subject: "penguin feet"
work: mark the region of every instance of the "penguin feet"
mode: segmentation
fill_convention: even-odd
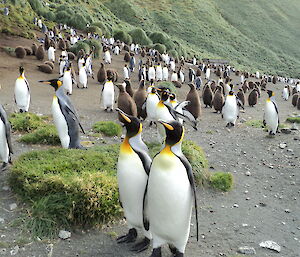
[[[5,171],[7,169],[8,163],[4,162],[3,163],[1,167],[1,171]]]
[[[161,253],[161,247],[157,247],[159,248],[154,248],[150,257],[161,257],[162,256]]]
[[[23,113],[23,110],[22,109],[18,110],[21,112],[19,113]]]
[[[137,237],[137,232],[135,228],[131,228],[133,229],[130,229],[128,233],[125,235],[121,236],[116,239],[117,243],[130,243],[135,241]]]
[[[150,243],[150,238],[149,240],[146,236],[143,240],[137,243],[132,247],[131,246],[130,251],[133,251],[138,253],[143,251],[145,250],[149,247]]]

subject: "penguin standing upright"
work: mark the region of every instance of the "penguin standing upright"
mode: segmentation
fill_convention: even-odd
[[[125,88],[127,93],[132,97],[133,97],[134,92],[131,86],[130,80],[124,80],[124,81],[126,85],[126,87]]]
[[[88,88],[87,83],[88,81],[86,68],[85,63],[84,63],[82,67],[79,70],[79,82],[82,86],[82,88]]]
[[[11,154],[13,154],[12,146],[11,141],[11,128],[5,111],[2,105],[0,103],[0,157],[3,163],[1,167],[2,171],[6,169],[8,163],[11,163]]]
[[[194,84],[193,83],[189,83],[188,86],[190,87],[190,91],[188,93],[185,100],[190,102],[190,104],[186,106],[186,109],[194,116],[195,120],[199,117],[200,117],[201,113],[201,104],[199,96]]]
[[[194,179],[191,165],[183,154],[181,148],[184,135],[184,128],[179,122],[175,121],[168,122],[162,121],[158,121],[162,124],[166,131],[165,147],[159,154],[154,157],[150,170],[147,187],[145,192],[144,211],[144,226],[151,231],[153,238],[153,251],[151,257],[161,257],[161,246],[167,243],[174,257],[183,257],[189,236],[193,201],[195,206],[196,218],[197,239],[198,241],[198,224],[197,205]]]
[[[147,96],[146,103],[146,108],[147,118],[148,118],[150,122],[150,127],[156,120],[156,107],[160,100],[156,90],[154,87],[149,87],[150,91]]]
[[[209,105],[210,109],[212,106],[213,93],[211,89],[210,84],[206,84],[204,87],[203,93],[202,98],[203,96],[203,101],[206,109]]]
[[[145,236],[143,240],[135,245],[130,249],[133,251],[140,252],[148,248],[150,241],[152,238],[150,231],[145,231],[143,224],[143,199],[150,169],[151,163],[152,161],[149,155],[147,147],[143,141],[141,136],[142,130],[142,123],[135,117],[129,115],[118,109],[117,110],[121,117],[126,129],[126,136],[120,147],[120,151],[117,164],[117,175],[119,191],[120,202],[122,206],[129,230],[129,233],[116,239],[118,243],[126,243],[135,242],[137,235],[137,229],[142,229],[144,236]]]
[[[219,85],[219,87],[218,85],[212,101],[213,106],[217,114],[219,112],[221,113],[224,103],[223,87]]]
[[[54,62],[55,62],[55,49],[51,44],[50,46],[47,51],[48,51],[48,60]]]
[[[285,101],[287,101],[289,97],[289,91],[288,86],[285,86],[282,92],[282,96]]]
[[[114,99],[114,85],[112,81],[110,80],[109,80],[103,85],[102,92],[102,100],[103,106],[106,112],[107,111],[110,109],[110,111],[113,111]]]
[[[15,83],[15,87],[14,92],[15,101],[20,112],[28,112],[30,101],[30,89],[29,84],[24,74],[25,74],[25,71],[23,67],[21,65],[19,68],[20,75],[17,79]]]
[[[107,78],[107,74],[103,63],[101,63],[101,66],[97,74],[97,79],[99,83],[103,83],[105,82]]]
[[[256,106],[258,99],[259,93],[257,88],[254,88],[250,93],[248,96],[248,103],[250,107],[254,107],[255,104]]]
[[[244,107],[245,103],[245,96],[244,92],[242,88],[239,88],[239,90],[237,94],[237,97],[240,101],[243,107]]]
[[[71,102],[70,98],[65,94],[62,82],[56,79],[45,81],[39,81],[52,86],[55,90],[55,95],[53,96],[52,107],[52,113],[54,122],[57,129],[61,144],[63,148],[74,148],[78,149],[83,148],[80,143],[79,128],[85,133],[81,125],[76,111],[74,107]]]
[[[64,89],[67,95],[72,95],[72,73],[71,68],[72,70],[70,63],[66,68],[63,75],[62,81]]]
[[[269,97],[267,98],[265,108],[263,122],[263,124],[269,128],[269,135],[275,135],[278,129],[279,121],[278,108],[274,98],[274,92],[270,90],[268,90],[267,93]]]
[[[125,89],[126,85],[125,81],[124,83],[116,85],[119,89],[119,94],[117,102],[118,106],[118,108],[127,114],[132,116],[137,117],[137,107],[135,102],[131,96],[127,93]],[[123,117],[119,114],[119,119],[121,122],[125,122],[124,121]]]
[[[222,118],[227,122],[226,127],[230,127],[234,126],[236,121],[239,116],[239,111],[236,97],[234,94],[231,87],[231,89],[229,93],[226,97],[225,102],[222,109]]]
[[[145,108],[143,108],[143,104],[144,105],[147,98],[147,93],[145,89],[145,81],[143,80],[141,80],[139,86],[139,88],[134,92],[133,97],[134,100],[137,106],[137,117],[140,118],[146,119],[147,115]]]

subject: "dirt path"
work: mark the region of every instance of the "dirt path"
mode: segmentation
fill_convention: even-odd
[[[186,256],[193,257],[235,256],[239,246],[250,246],[256,248],[257,256],[264,257],[268,256],[296,257],[300,256],[300,149],[299,131],[294,131],[289,135],[280,133],[274,138],[268,138],[263,130],[246,126],[242,121],[253,119],[257,120],[262,118],[266,95],[264,91],[257,106],[253,108],[245,107],[245,113],[241,113],[240,121],[234,129],[226,130],[224,122],[219,114],[215,114],[212,110],[203,108],[203,112],[198,131],[187,128],[186,138],[194,141],[204,149],[210,162],[211,171],[228,171],[234,173],[235,187],[230,193],[213,192],[206,189],[198,188],[197,195],[199,203],[200,231],[201,235],[199,243],[195,238],[195,225],[191,229],[191,235],[186,251]],[[114,239],[114,235],[120,235],[126,232],[126,225],[121,223],[90,231],[76,230],[69,241],[56,240],[51,242],[43,242],[33,239],[21,232],[19,228],[22,220],[22,203],[18,202],[14,194],[6,186],[7,172],[0,174],[0,196],[1,200],[0,217],[4,219],[3,224],[0,219],[0,255],[11,256],[10,252],[16,245],[21,246],[16,256],[51,256],[55,257],[64,256],[68,257],[79,256],[118,256],[122,257],[139,256],[143,257],[150,256],[151,250],[135,255],[131,253],[127,245],[117,245]],[[17,110],[13,100],[14,83],[18,73],[18,67],[21,63],[25,67],[26,75],[31,87],[32,102],[30,108],[31,112],[49,114],[53,92],[51,88],[37,82],[38,80],[56,78],[56,74],[49,75],[39,72],[36,67],[40,62],[31,55],[22,60],[8,56],[5,52],[0,52],[0,83],[2,87],[0,94],[0,100],[9,114]],[[104,120],[116,120],[116,114],[105,113],[100,106],[99,100],[100,94],[100,87],[95,81],[89,80],[89,90],[75,89],[71,97],[80,115],[85,129],[89,130],[95,121]],[[295,112],[299,114],[291,105],[291,101],[285,102],[280,97],[283,84],[274,85],[269,83],[267,87],[275,89],[277,96],[281,121]],[[14,158],[27,151],[47,148],[40,146],[30,146],[17,143],[18,134],[13,134],[15,153]],[[31,41],[18,38],[6,38],[0,35],[0,46],[31,45]],[[259,247],[259,243],[268,240],[273,240],[281,246],[281,252],[277,253]],[[146,141],[153,141],[156,137],[156,130],[145,124],[144,137]],[[122,78],[123,56],[117,57],[113,56],[113,63],[110,67],[117,69]],[[189,88],[185,85],[178,92],[179,99],[184,100]],[[13,211],[9,211],[9,205],[14,202],[18,203],[18,208]],[[136,72],[132,80],[134,88],[138,87]],[[96,73],[100,65],[98,59],[94,64],[94,69]],[[279,144],[283,142],[287,144],[286,148],[280,149]],[[119,142],[121,139],[104,139],[110,142]],[[164,248],[164,256],[170,256],[168,250]],[[82,140],[86,140],[86,136],[82,136]]]

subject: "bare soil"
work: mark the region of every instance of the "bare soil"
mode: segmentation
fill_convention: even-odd
[[[234,189],[228,193],[218,192],[203,188],[197,188],[197,194],[199,209],[199,219],[200,239],[197,243],[195,236],[196,231],[193,216],[190,237],[186,250],[186,256],[195,257],[236,256],[238,248],[242,246],[255,247],[258,256],[300,257],[300,148],[299,131],[294,131],[290,134],[279,133],[273,138],[269,138],[263,129],[248,127],[243,121],[252,119],[261,120],[267,93],[263,92],[258,104],[253,108],[246,105],[245,112],[241,113],[238,124],[234,128],[229,130],[219,114],[214,113],[212,109],[203,108],[198,132],[188,126],[185,137],[198,143],[206,152],[211,172],[220,171],[232,172],[234,176]],[[0,255],[11,256],[11,252],[16,246],[20,247],[16,256],[36,257],[41,256],[65,257],[82,256],[86,257],[105,256],[127,257],[132,256],[151,256],[151,249],[135,255],[129,251],[130,245],[118,245],[114,238],[127,232],[126,224],[122,221],[98,229],[88,230],[74,229],[70,240],[47,240],[43,241],[33,238],[21,229],[22,221],[26,215],[24,205],[7,186],[8,171],[0,173],[0,218],[5,219],[0,225]],[[37,82],[40,80],[58,78],[58,66],[56,62],[55,73],[50,75],[38,71],[37,66],[42,63],[33,56],[28,56],[23,59],[13,58],[0,49],[0,101],[8,113],[17,111],[13,98],[15,80],[18,76],[18,68],[20,64],[24,65],[31,90],[31,99],[30,112],[50,115],[53,89]],[[91,127],[94,122],[102,120],[117,120],[116,112],[106,114],[100,104],[101,85],[90,78],[86,90],[74,88],[71,98],[78,111],[87,134],[82,136],[82,141],[91,140],[97,144],[100,140],[91,136]],[[281,97],[282,83],[273,84],[268,83],[268,87],[276,92],[281,122],[294,113],[299,114],[291,105],[291,99],[284,101]],[[32,46],[32,40],[6,36],[0,33],[0,47]],[[36,149],[46,149],[46,146],[25,145],[18,142],[19,134],[13,133],[14,160],[22,153]],[[105,66],[118,70],[121,80],[123,76],[123,54],[119,56],[112,56],[112,64]],[[258,243],[271,239],[281,246],[281,253],[261,248]],[[154,141],[157,137],[156,129],[148,126],[147,120],[144,124],[144,141]],[[189,89],[186,84],[177,92],[179,100],[184,100]],[[137,70],[132,76],[133,87],[138,88]],[[100,60],[94,60],[94,69],[95,75],[100,67]],[[120,138],[103,138],[107,142],[120,142]],[[18,209],[10,211],[9,204],[17,202]],[[172,256],[167,248],[163,248],[163,256]],[[279,148],[279,143],[286,143],[287,147],[283,149]],[[236,83],[239,78],[232,76]],[[252,174],[246,175],[247,170]]]

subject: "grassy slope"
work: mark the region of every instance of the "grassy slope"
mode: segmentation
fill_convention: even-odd
[[[284,1],[278,0],[238,0],[179,0],[81,0],[80,10],[78,4],[68,0],[60,1],[49,1],[59,7],[58,2],[64,3],[83,15],[92,22],[100,21],[106,24],[111,31],[118,29],[130,30],[134,27],[142,27],[146,32],[162,31],[168,34],[171,38],[180,43],[189,55],[195,53],[200,57],[221,57],[229,60],[240,68],[254,71],[258,70],[274,74],[295,76],[299,78],[300,62],[300,53],[297,48],[297,43],[300,33],[297,27],[300,22],[300,18],[297,12],[300,6],[300,2],[296,0],[288,0]]]

